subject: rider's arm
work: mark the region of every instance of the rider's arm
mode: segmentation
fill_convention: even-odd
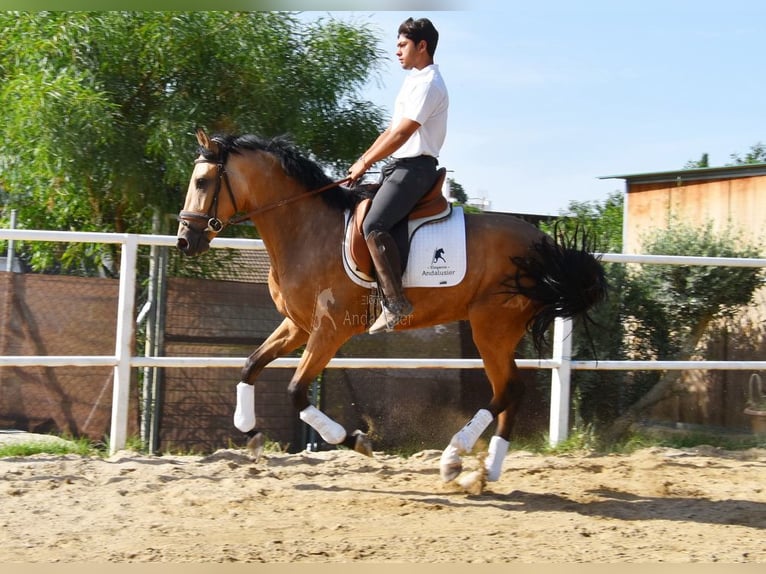
[[[352,182],[357,180],[376,162],[389,156],[402,146],[415,132],[421,126],[418,122],[404,117],[396,126],[389,126],[362,155],[351,167],[348,172]]]

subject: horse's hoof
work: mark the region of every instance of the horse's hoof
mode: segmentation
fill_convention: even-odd
[[[248,439],[246,446],[251,455],[254,459],[254,463],[259,461],[265,446],[265,438],[262,432],[258,432]]]
[[[460,478],[457,482],[463,490],[470,494],[477,495],[481,494],[486,484],[486,471],[473,471]]]
[[[440,469],[441,477],[444,482],[450,482],[456,479],[462,471],[463,467],[459,451],[454,445],[450,444],[443,450],[440,460]]]
[[[366,434],[359,430],[355,430],[353,434],[356,438],[354,448],[355,451],[359,453],[369,457],[373,456],[372,442]]]
[[[462,471],[463,467],[461,462],[456,462],[458,463],[442,464],[440,467],[440,472],[442,480],[446,483],[450,482],[454,480],[459,476]]]

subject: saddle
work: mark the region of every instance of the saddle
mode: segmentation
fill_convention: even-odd
[[[350,216],[346,228],[344,247],[346,254],[346,258],[355,268],[356,273],[369,281],[374,281],[374,266],[363,233],[362,224],[371,206],[372,198],[365,198],[359,202]],[[408,216],[408,234],[410,238],[417,228],[428,222],[443,219],[451,214],[451,205],[441,191],[447,172],[446,168],[439,168],[437,172],[437,178],[433,186],[418,202]],[[368,191],[372,192],[380,188],[379,184],[368,185]]]

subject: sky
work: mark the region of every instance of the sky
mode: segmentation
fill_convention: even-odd
[[[624,192],[623,179],[601,179],[606,176],[676,170],[708,153],[711,167],[732,163],[732,154],[743,156],[758,142],[766,143],[765,72],[766,3],[761,0],[652,0],[630,1],[598,0],[504,1],[476,0],[463,10],[384,10],[308,12],[302,18],[329,16],[345,21],[367,23],[377,30],[389,59],[377,82],[371,82],[363,95],[390,112],[404,74],[394,55],[397,26],[409,16],[430,18],[441,34],[435,58],[450,91],[449,129],[439,162],[473,199],[488,201],[490,210],[520,213],[559,215],[574,201],[603,202],[613,191]]]
[[[30,9],[280,10],[303,11],[302,18],[332,17],[351,22],[362,22],[377,30],[381,48],[389,55],[388,63],[362,95],[390,112],[404,74],[394,56],[397,26],[409,16],[431,18],[441,35],[435,58],[450,92],[450,119],[440,162],[473,200],[488,202],[488,210],[548,215],[564,214],[572,202],[603,202],[612,193],[625,191],[624,181],[606,176],[678,170],[707,153],[712,167],[732,163],[732,153],[743,157],[755,144],[766,143],[766,116],[764,112],[766,4],[763,0],[221,0],[109,0],[0,0],[1,9]]]

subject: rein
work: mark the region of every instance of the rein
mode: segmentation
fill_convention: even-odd
[[[212,231],[219,234],[226,226],[240,223],[254,216],[311,196],[316,195],[345,183],[351,182],[351,178],[347,177],[327,184],[319,188],[272,203],[235,217],[233,215],[227,222],[222,222],[217,216],[218,198],[222,185],[222,180],[225,180],[226,187],[236,214],[236,201],[225,168],[226,157],[222,157],[218,161],[201,158],[196,159],[194,163],[215,163],[217,167],[217,174],[216,185],[210,210],[212,213],[205,214],[182,210],[178,217],[182,225],[191,228],[188,219],[206,221],[206,227],[200,231]]]
[[[296,195],[256,209],[229,220],[228,224],[236,224],[246,220],[255,215],[274,209],[278,208],[291,203],[323,192],[343,184],[351,181],[350,176],[342,179],[329,183],[321,187],[302,194]]]

